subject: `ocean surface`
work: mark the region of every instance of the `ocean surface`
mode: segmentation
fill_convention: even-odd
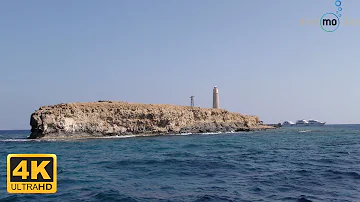
[[[323,127],[283,128],[276,130],[255,132],[224,134],[195,134],[141,137],[45,141],[24,139],[29,135],[30,131],[0,131],[0,201],[162,201],[294,201],[298,202],[319,201],[360,202],[360,125],[328,125]],[[24,195],[8,194],[6,190],[6,155],[12,153],[55,153],[58,159],[58,189],[56,194],[42,195]]]

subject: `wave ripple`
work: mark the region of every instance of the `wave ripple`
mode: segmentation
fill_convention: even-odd
[[[6,193],[6,185],[0,183],[0,201],[131,201],[289,201],[305,202],[318,201],[360,201],[360,187],[358,186],[360,178],[360,146],[359,125],[326,126],[299,133],[299,129],[284,129],[246,133],[220,134],[188,134],[150,137],[89,139],[83,140],[50,141],[26,140],[29,131],[5,132],[0,132],[0,153],[4,156],[10,153],[55,153],[58,157],[58,192],[53,195],[10,195]],[[0,161],[0,181],[6,182],[6,161]]]

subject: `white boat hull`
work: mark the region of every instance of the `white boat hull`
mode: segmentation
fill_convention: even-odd
[[[325,122],[320,122],[316,120],[312,120],[312,119],[308,121],[304,120],[299,120],[295,123],[294,123],[290,121],[286,121],[281,125],[284,127],[292,127],[292,126],[296,127],[313,126],[323,126],[327,123]]]
[[[295,124],[295,126],[299,127],[308,126],[310,125],[308,124]]]
[[[322,123],[310,123],[307,125],[312,126],[323,126],[327,123],[323,122],[320,122]]]

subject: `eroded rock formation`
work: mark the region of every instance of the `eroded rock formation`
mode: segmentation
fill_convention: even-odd
[[[219,109],[211,109],[194,107],[154,104],[139,104],[122,102],[98,101],[100,102],[60,104],[52,106],[44,106],[34,112],[31,116],[30,124],[32,128],[30,138],[60,138],[97,137],[119,135],[127,135],[131,134],[148,135],[176,133],[193,133],[216,132],[243,131],[267,129],[271,127],[261,125],[258,117],[252,116],[242,115],[238,113],[231,113],[225,110]]]

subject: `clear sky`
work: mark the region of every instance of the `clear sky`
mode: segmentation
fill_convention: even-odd
[[[239,0],[171,0],[125,0],[77,0],[49,1],[45,0],[19,1],[1,1],[0,14],[0,129],[29,129],[30,114],[41,106],[70,102],[82,102],[104,100],[116,100],[146,103],[163,103],[183,105],[190,105],[190,95],[195,95],[195,106],[212,107],[212,86],[218,86],[220,97],[220,107],[230,111],[259,116],[266,123],[277,123],[285,120],[308,119],[317,119],[331,123],[360,123],[360,58],[359,54],[360,40],[360,26],[341,26],[335,32],[329,33],[323,31],[319,25],[300,25],[300,20],[305,18],[319,20],[322,15],[328,12],[336,12],[335,0],[303,0],[299,1],[279,0],[274,1],[262,0],[243,1]],[[360,0],[342,0],[342,19],[360,19]]]

